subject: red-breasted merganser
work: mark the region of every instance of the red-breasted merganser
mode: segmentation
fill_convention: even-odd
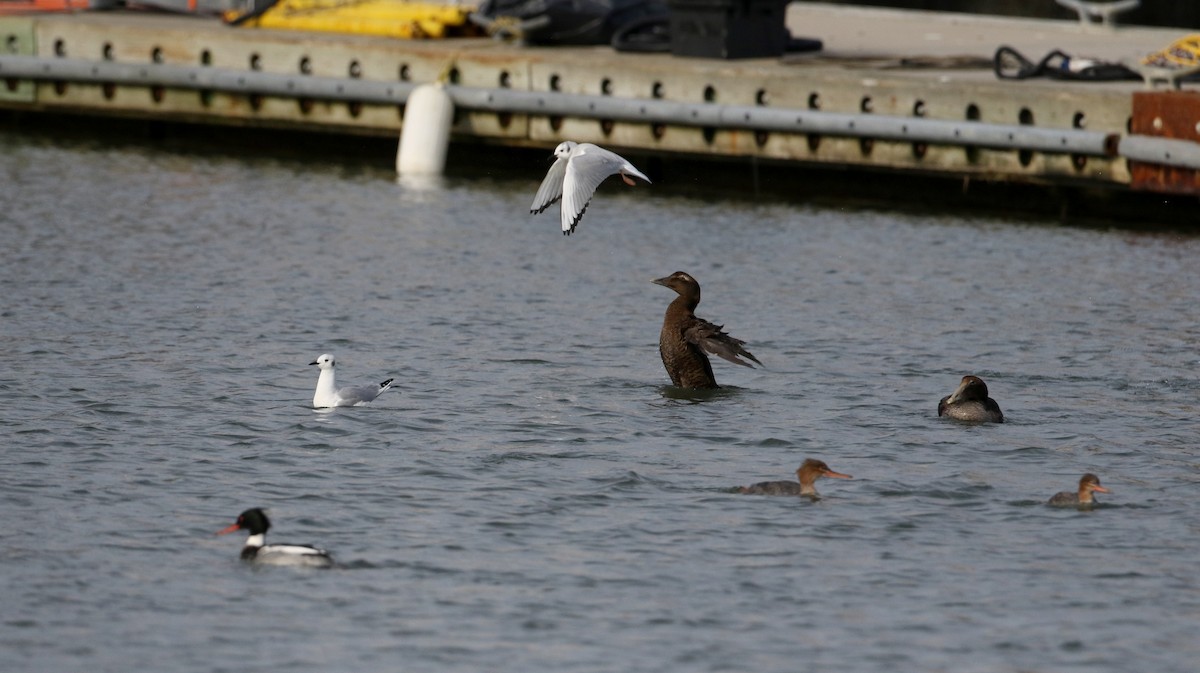
[[[957,389],[951,394],[941,399],[938,406],[938,416],[945,416],[959,420],[975,422],[1004,422],[1003,414],[997,403],[989,396],[986,384],[978,377],[969,375],[963,377]]]
[[[762,482],[749,486],[739,487],[738,492],[744,494],[773,495],[801,495],[815,498],[819,496],[814,486],[816,480],[823,477],[843,479],[852,479],[850,475],[836,472],[829,468],[827,464],[822,461],[810,458],[805,460],[796,472],[799,482],[781,481],[774,481]]]
[[[241,530],[249,531],[249,535],[241,552],[241,559],[261,564],[315,567],[329,567],[334,563],[331,557],[325,550],[311,546],[286,544],[265,544],[265,535],[271,524],[262,509],[252,508],[241,513],[234,524],[215,533],[221,535]]]
[[[745,342],[732,337],[723,331],[723,326],[714,324],[695,316],[694,311],[700,302],[701,292],[699,283],[687,273],[678,271],[669,276],[651,281],[679,293],[667,308],[660,336],[660,354],[665,368],[673,384],[680,387],[710,389],[718,388],[707,353],[716,355],[732,363],[753,368],[742,356],[760,365],[760,361],[743,347]]]
[[[1085,473],[1080,480],[1077,492],[1064,491],[1056,494],[1050,498],[1048,504],[1054,506],[1066,506],[1075,507],[1091,505],[1095,503],[1093,492],[1109,493],[1108,489],[1101,486],[1098,476],[1091,473]]]
[[[373,401],[381,394],[390,388],[394,379],[390,378],[382,382],[378,386],[366,385],[337,388],[335,377],[335,360],[331,354],[322,354],[311,365],[319,366],[320,372],[312,404],[316,408],[325,408],[343,406],[355,406]]]

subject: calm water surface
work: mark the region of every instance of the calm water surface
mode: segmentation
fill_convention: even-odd
[[[1069,228],[1049,224],[686,197],[665,178],[648,189],[605,184],[574,237],[557,234],[556,214],[531,218],[526,211],[545,164],[515,165],[505,177],[453,177],[433,188],[397,184],[385,161],[370,165],[50,138],[10,129],[0,132],[0,334],[5,344],[0,423],[0,576],[4,609],[0,645],[5,671],[745,671],[1195,671],[1199,656],[1200,454],[1196,417],[1200,402],[1200,239],[1191,234]],[[723,392],[693,399],[669,387],[655,347],[662,314],[673,293],[648,281],[679,269],[693,273],[705,288],[698,314],[724,324],[768,366],[758,371],[715,362]],[[241,538],[212,536],[250,505],[270,508],[273,541],[322,544],[341,562],[333,571],[249,568],[237,559]],[[335,353],[342,383],[399,382],[373,406],[320,413],[310,409],[317,354]],[[968,372],[984,377],[1010,422],[972,427],[937,419],[936,404]],[[823,501],[730,495],[729,486],[790,477],[804,457],[819,457],[855,480],[819,482]],[[1092,512],[1052,510],[1042,503],[1091,470],[1112,490]]]

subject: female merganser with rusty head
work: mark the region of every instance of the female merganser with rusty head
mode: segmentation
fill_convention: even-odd
[[[241,530],[249,531],[249,536],[241,552],[241,559],[259,564],[313,567],[330,567],[333,563],[331,556],[325,550],[305,545],[279,544],[265,544],[265,535],[271,524],[262,509],[254,508],[243,512],[233,524],[215,534],[221,535]]]
[[[1049,500],[1048,504],[1053,506],[1076,507],[1093,505],[1095,501],[1093,492],[1109,493],[1108,489],[1101,486],[1099,478],[1095,474],[1087,473],[1080,478],[1078,492],[1063,491],[1056,494]]]
[[[378,385],[347,386],[337,389],[335,375],[335,360],[331,354],[322,354],[316,360],[309,365],[319,366],[320,372],[313,400],[313,407],[318,408],[326,408],[342,406],[354,406],[370,402],[391,387],[394,379],[389,378]]]
[[[816,499],[819,495],[814,486],[816,479],[824,477],[846,479],[852,479],[850,475],[836,472],[830,469],[827,464],[822,461],[809,458],[796,471],[798,482],[782,481],[774,481],[762,482],[749,486],[740,487],[737,492],[744,494],[773,495],[799,495],[806,496]]]
[[[673,385],[686,388],[713,389],[719,388],[706,353],[716,355],[730,362],[752,368],[751,364],[740,358],[744,357],[762,366],[761,362],[743,347],[745,342],[724,333],[722,325],[716,325],[694,315],[694,311],[700,301],[701,293],[699,283],[687,273],[678,271],[669,276],[651,281],[678,292],[678,296],[667,307],[660,335],[659,353]]]
[[[951,394],[941,399],[938,406],[938,415],[964,421],[1001,423],[1004,419],[1000,407],[989,395],[987,387],[983,380],[976,376],[967,375],[963,377],[957,389]]]

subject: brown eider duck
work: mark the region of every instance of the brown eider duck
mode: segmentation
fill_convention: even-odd
[[[667,308],[660,336],[659,350],[665,368],[674,385],[685,388],[718,389],[707,354],[713,354],[733,363],[753,368],[742,356],[760,365],[760,361],[743,347],[744,341],[734,338],[723,331],[723,326],[714,324],[695,316],[694,310],[700,301],[701,291],[698,282],[686,273],[678,271],[669,276],[651,281],[676,291],[678,295]]]
[[[975,376],[969,375],[963,377],[959,386],[953,393],[941,399],[938,406],[938,416],[945,416],[958,420],[976,422],[992,422],[1001,423],[1004,419],[1002,411],[996,402],[989,397],[987,387],[983,380]]]

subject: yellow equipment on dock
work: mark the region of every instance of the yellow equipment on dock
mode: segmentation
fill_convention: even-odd
[[[1142,60],[1142,64],[1174,69],[1195,68],[1200,66],[1200,34],[1190,34],[1173,42],[1165,48],[1147,55]]]
[[[395,0],[281,0],[269,8],[253,16],[226,16],[226,20],[240,26],[344,33],[382,36],[406,39],[419,39],[477,35],[481,32],[467,20],[472,8]]]

